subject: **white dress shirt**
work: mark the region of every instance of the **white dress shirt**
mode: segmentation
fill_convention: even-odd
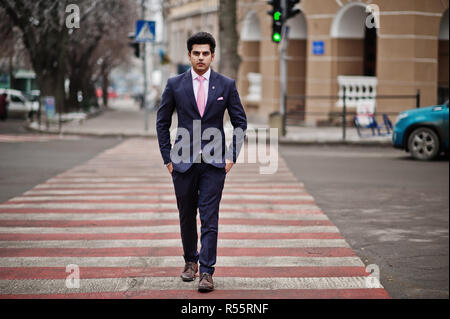
[[[197,102],[198,88],[199,90],[200,81],[196,80],[199,75],[191,68],[192,79],[193,83],[193,87],[195,99]],[[205,79],[203,82],[205,95],[205,103],[207,102],[208,98],[209,80],[211,72],[211,68],[210,67],[206,73],[202,75]]]

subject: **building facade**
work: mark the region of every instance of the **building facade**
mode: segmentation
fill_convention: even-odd
[[[169,55],[171,62],[171,74],[177,74],[183,72],[190,66],[187,54],[188,54],[186,44],[188,38],[193,34],[200,31],[205,31],[211,33],[218,40],[218,12],[219,0],[204,0],[200,1],[170,0],[166,6],[168,12],[166,20],[168,22],[169,50]],[[220,54],[217,49],[214,65],[219,66],[218,62],[220,58]]]
[[[344,101],[341,96],[345,87],[346,97],[345,103],[350,113],[355,111],[361,101],[372,105],[378,113],[393,114],[416,106],[415,94],[420,90],[420,104],[424,106],[443,102],[448,98],[449,76],[449,53],[448,0],[379,0],[375,1],[327,0],[302,0],[298,6],[301,10],[300,14],[289,20],[289,41],[287,53],[287,113],[296,116],[298,123],[314,126],[339,121]],[[277,44],[272,42],[271,17],[266,13],[270,8],[266,1],[239,0],[237,9],[239,41],[239,53],[242,59],[238,75],[238,88],[248,115],[258,121],[267,122],[269,114],[280,109],[280,57]],[[210,32],[218,39],[218,0],[200,1],[170,1],[169,17],[170,27],[169,51],[173,62],[172,73],[184,70],[188,62],[185,46],[187,37],[193,33],[202,30]],[[394,95],[406,95],[410,98],[388,98]]]

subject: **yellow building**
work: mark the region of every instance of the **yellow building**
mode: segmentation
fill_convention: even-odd
[[[367,1],[333,0],[302,0],[298,6],[301,10],[300,14],[289,20],[289,45],[287,55],[287,110],[290,115],[296,113],[298,122],[313,126],[332,122],[340,117],[332,117],[342,111],[343,99],[307,98],[313,96],[340,96],[345,86],[347,96],[346,103],[349,112],[355,111],[359,101],[368,97],[376,97],[376,112],[381,113],[394,113],[416,106],[416,99],[388,99],[383,97],[394,95],[404,95],[413,96],[420,90],[422,106],[439,103],[448,98],[449,76],[449,35],[448,16],[449,0],[389,0]],[[266,13],[270,8],[266,1],[239,0],[237,9],[239,41],[239,53],[242,59],[238,76],[238,87],[249,118],[267,122],[269,114],[280,109],[280,67],[278,45],[271,41],[271,17]],[[185,44],[189,35],[201,30],[211,32],[218,40],[218,0],[205,0],[201,1],[169,1],[170,54],[173,62],[173,74],[184,69],[180,66],[188,64]],[[373,12],[375,19],[369,17]]]

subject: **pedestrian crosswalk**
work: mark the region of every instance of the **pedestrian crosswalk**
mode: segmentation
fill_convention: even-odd
[[[52,178],[19,196],[0,204],[0,298],[243,298],[247,299],[258,298],[390,298],[381,284],[368,284],[369,275],[364,264],[351,248],[333,223],[317,205],[302,183],[295,178],[280,156],[276,174],[260,175],[258,163],[237,163],[227,175],[220,207],[218,253],[214,280],[216,290],[205,295],[197,292],[198,280],[189,283],[181,281],[179,276],[184,266],[177,207],[171,177],[162,163],[156,141],[151,139],[129,139],[86,162]],[[69,287],[67,283],[69,265],[79,267],[79,287]]]

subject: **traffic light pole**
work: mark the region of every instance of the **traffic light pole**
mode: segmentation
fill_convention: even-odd
[[[143,91],[143,98],[144,118],[144,122],[145,132],[149,131],[148,130],[148,114],[147,101],[148,89],[147,68],[147,57],[146,42],[143,42],[143,74],[144,78],[143,85],[144,86]],[[142,19],[145,20],[146,18],[146,0],[142,0],[141,3],[142,15]]]
[[[280,63],[280,113],[282,124],[281,135],[285,137],[286,132],[287,86],[287,65],[286,58],[288,43],[289,28],[286,24],[288,19],[289,19],[300,13],[300,9],[293,8],[301,0],[270,0],[266,2],[273,8],[267,12],[272,18],[272,41],[279,44],[278,51],[279,49]]]
[[[280,62],[280,113],[282,120],[282,136],[286,136],[286,106],[287,84],[287,70],[286,55],[288,44],[288,31],[289,29],[284,22],[283,25],[281,42],[279,46]],[[286,0],[281,0],[281,5],[283,12],[282,14],[283,20],[286,15]]]

